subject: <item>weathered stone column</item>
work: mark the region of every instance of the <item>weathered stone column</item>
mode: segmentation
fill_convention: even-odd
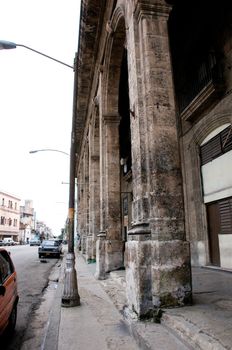
[[[81,240],[81,250],[83,253],[83,248],[85,252],[85,246],[84,242],[84,238],[83,238],[85,234],[84,231],[85,230],[84,226],[84,185],[83,180],[84,182],[83,167],[83,159],[81,159],[80,164],[80,168],[78,178],[78,184],[77,182],[78,190],[78,213],[77,211],[78,219],[78,233],[80,234]]]
[[[120,119],[118,115],[104,115],[103,120],[103,127],[105,139],[104,160],[105,158],[105,195],[104,199],[105,213],[105,230],[106,234],[105,249],[105,268],[106,272],[117,269],[123,266],[123,246],[121,232],[121,215],[120,192],[120,176],[119,131],[119,125]]]
[[[100,230],[100,177],[99,158],[100,160],[99,153],[99,120],[93,120],[90,129],[89,146],[90,144],[89,151],[89,236],[91,239],[91,250],[89,246],[89,259],[93,262],[96,258],[96,246],[97,236]]]
[[[89,221],[88,215],[89,207],[88,209],[89,197],[89,188],[88,159],[88,151],[89,150],[85,149],[81,162],[79,180],[78,184],[79,192],[79,207],[78,209],[79,223],[81,239],[81,252],[85,255],[87,251],[87,244],[88,224],[89,224],[88,219]]]
[[[89,145],[88,140],[86,140],[85,149],[83,159],[83,215],[84,219],[83,236],[83,248],[82,253],[86,255],[86,261],[87,259],[87,262],[91,255],[91,250],[92,242],[91,238],[89,234]]]
[[[105,264],[105,260],[106,234],[103,230],[102,232],[101,232],[97,235],[96,250],[96,266],[95,277],[100,280],[105,279],[106,268]]]
[[[99,221],[100,231],[97,235],[96,248],[96,267],[95,278],[100,279],[105,279],[106,275],[105,266],[105,244],[106,240],[105,223],[105,202],[104,204],[105,192],[105,143],[104,124],[102,114],[102,95],[103,97],[102,88],[102,69],[99,75],[99,87],[97,97],[98,95],[98,105],[99,127],[99,156],[100,154],[99,163],[99,202],[100,200],[99,207]]]
[[[164,0],[142,1],[137,0],[129,28],[128,53],[129,60],[130,98],[134,117],[131,123],[133,148],[132,152],[133,166],[133,192],[134,196],[133,211],[134,224],[129,234],[130,238],[126,246],[126,268],[127,292],[129,307],[140,317],[151,316],[155,309],[162,307],[180,306],[191,301],[191,277],[189,243],[185,241],[183,197],[179,153],[174,96],[167,26],[167,21],[170,9]]]

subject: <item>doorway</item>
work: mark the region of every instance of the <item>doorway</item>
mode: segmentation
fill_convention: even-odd
[[[120,175],[121,197],[122,236],[122,240],[124,244],[124,252],[125,250],[125,244],[127,240],[127,231],[131,228],[132,216],[132,203],[133,199],[132,186],[132,168],[131,145],[130,113],[129,91],[128,76],[127,55],[127,51],[128,50],[124,49],[121,67],[120,77],[119,92],[119,104],[118,108],[119,112],[121,118],[119,127],[120,149]]]
[[[220,260],[219,241],[218,237],[220,230],[220,222],[219,211],[219,207],[217,202],[213,202],[215,203],[211,203],[207,204],[207,209],[208,227],[209,243],[210,263],[215,266],[220,266]]]
[[[232,269],[231,253],[232,255],[232,197],[228,197],[219,200],[212,203],[207,204],[208,225],[209,241],[210,259],[210,263],[215,266],[219,266],[223,268],[227,268]]]

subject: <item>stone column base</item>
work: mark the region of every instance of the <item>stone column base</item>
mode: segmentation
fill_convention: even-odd
[[[129,311],[134,314],[140,319],[145,315],[151,314],[153,310],[152,295],[151,263],[151,240],[147,241],[130,241],[126,242],[125,258],[126,272],[126,292]]]
[[[82,254],[86,254],[86,243],[87,237],[84,233],[81,237],[81,250]]]
[[[106,235],[103,233],[101,234],[99,234],[97,239],[96,246],[96,267],[95,278],[101,280],[106,278],[105,267],[105,244],[106,240],[105,239]]]
[[[93,257],[92,256],[93,244],[93,240],[92,236],[87,236],[86,241],[86,261],[88,262],[92,261]]]
[[[116,270],[121,268],[124,266],[123,249],[123,243],[122,241],[114,240],[106,240],[105,245],[105,268],[106,272],[108,272]]]
[[[189,305],[192,303],[192,282],[191,273],[190,250],[190,246],[189,242],[185,241],[173,240],[175,241],[152,241],[152,264],[151,268],[153,285],[152,283],[153,304],[156,308],[163,307],[175,307]]]
[[[129,310],[136,315],[140,319],[153,317],[159,308],[174,307],[190,304],[192,300],[191,287],[191,277],[190,258],[189,243],[185,241],[168,241],[136,240],[131,240],[126,243],[126,291]]]

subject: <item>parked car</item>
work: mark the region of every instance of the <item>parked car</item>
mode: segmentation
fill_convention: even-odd
[[[4,246],[4,244],[3,240],[0,240],[0,246]]]
[[[58,238],[54,239],[59,242],[61,245],[63,242],[63,240],[61,239],[56,239]]]
[[[0,336],[5,332],[10,333],[14,330],[16,324],[17,314],[17,305],[19,299],[17,289],[17,277],[15,269],[13,263],[9,254],[4,248],[0,248]]]
[[[41,242],[39,239],[33,238],[35,239],[31,239],[29,242],[30,246],[40,246]]]
[[[58,242],[60,246],[60,250],[62,254],[63,246],[63,240],[59,239],[53,239]]]
[[[4,246],[10,246],[15,245],[15,243],[13,239],[11,238],[6,237],[8,238],[3,238]]]
[[[43,256],[53,256],[59,258],[60,258],[61,253],[62,251],[62,247],[58,240],[43,240],[39,248],[38,249],[38,254],[40,259]]]

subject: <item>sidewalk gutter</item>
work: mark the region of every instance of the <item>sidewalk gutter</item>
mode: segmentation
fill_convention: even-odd
[[[58,348],[59,327],[60,325],[61,303],[62,294],[63,290],[63,285],[64,271],[65,259],[66,255],[64,253],[61,263],[60,274],[59,272],[57,288],[54,299],[53,305],[52,307],[47,325],[47,329],[46,336],[43,343],[41,347],[41,350],[57,350]]]

